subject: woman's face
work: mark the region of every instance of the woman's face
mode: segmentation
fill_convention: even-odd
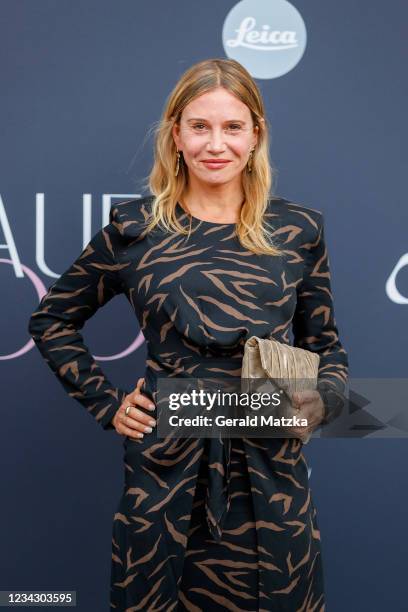
[[[258,136],[258,127],[254,126],[249,108],[226,89],[219,87],[192,100],[183,110],[180,121],[180,125],[175,124],[173,128],[173,136],[178,150],[182,151],[184,160],[188,168],[189,177],[194,176],[197,180],[210,184],[220,184],[238,180],[247,163],[250,152],[256,145]],[[207,163],[223,159],[227,163]]]

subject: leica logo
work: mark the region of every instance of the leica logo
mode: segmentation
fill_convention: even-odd
[[[307,39],[306,27],[301,14],[288,0],[240,0],[229,12],[224,22],[222,34],[224,48],[226,55],[242,64],[254,78],[269,79],[281,77],[294,68],[300,61],[305,51]]]
[[[226,44],[230,47],[242,47],[264,51],[277,51],[295,48],[298,46],[296,32],[292,30],[271,30],[270,25],[262,25],[260,30],[256,28],[256,18],[249,16],[241,21],[239,28],[235,30],[237,34],[236,38],[227,40]]]

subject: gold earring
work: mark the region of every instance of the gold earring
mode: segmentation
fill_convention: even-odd
[[[251,173],[252,171],[252,157],[254,149],[253,148],[250,152],[250,153],[247,164],[248,172]]]
[[[180,163],[180,153],[178,149],[177,152],[177,156],[176,167],[175,176],[177,176],[179,171]]]

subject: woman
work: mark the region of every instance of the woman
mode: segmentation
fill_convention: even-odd
[[[155,161],[149,179],[150,196],[117,204],[110,212],[110,223],[96,234],[77,260],[51,287],[31,317],[29,330],[42,354],[69,394],[80,402],[105,429],[114,429],[125,438],[125,487],[114,518],[111,587],[111,607],[117,610],[223,610],[324,611],[325,605],[320,537],[302,446],[303,428],[292,438],[157,438],[153,410],[159,377],[239,377],[245,340],[253,334],[287,343],[292,330],[294,344],[320,354],[319,390],[299,395],[300,413],[309,417],[309,432],[318,425],[323,418],[323,398],[327,409],[330,388],[344,389],[348,368],[347,355],[340,342],[335,321],[322,213],[272,195],[267,123],[260,93],[249,73],[235,60],[216,59],[200,62],[186,71],[169,97],[156,136]],[[134,392],[128,394],[111,383],[90,354],[78,330],[97,309],[124,291],[137,317],[147,343],[148,355],[145,373]]]

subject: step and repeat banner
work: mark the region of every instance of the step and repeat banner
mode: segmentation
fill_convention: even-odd
[[[347,435],[313,438],[304,449],[321,532],[329,612],[405,611],[406,487],[408,452],[406,405],[408,282],[408,215],[405,198],[406,156],[407,42],[403,25],[408,18],[408,6],[401,0],[388,4],[377,0],[341,3],[330,0],[258,0],[193,2],[80,0],[1,0],[0,192],[1,368],[2,424],[0,429],[2,469],[0,591],[76,591],[76,608],[83,611],[108,609],[111,522],[123,484],[122,439],[113,431],[103,431],[78,403],[68,396],[39,353],[28,332],[28,319],[49,286],[71,265],[94,234],[108,222],[110,207],[119,201],[148,195],[144,187],[153,159],[153,130],[171,90],[186,68],[206,58],[234,58],[257,80],[269,119],[275,194],[323,213],[339,336],[349,357],[351,379],[364,380],[381,401],[376,417],[364,411],[370,402],[362,386],[354,390],[352,415],[360,410]],[[146,343],[128,301],[122,294],[97,311],[82,331],[87,344],[107,375],[118,386],[132,390],[145,369]],[[399,379],[398,392],[393,389],[392,379]]]

